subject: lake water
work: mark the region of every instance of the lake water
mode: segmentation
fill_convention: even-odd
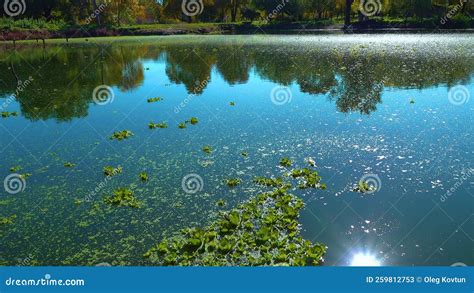
[[[308,157],[314,160],[328,190],[294,191],[307,204],[300,218],[304,238],[328,245],[325,265],[346,265],[363,263],[387,265],[451,265],[455,263],[474,264],[474,102],[471,96],[474,92],[474,39],[470,34],[372,35],[261,36],[183,36],[78,40],[49,42],[45,48],[36,43],[11,45],[1,44],[0,61],[0,105],[3,111],[18,112],[18,117],[0,118],[0,176],[2,180],[13,173],[30,173],[24,190],[14,194],[1,188],[0,217],[16,216],[11,224],[1,225],[0,263],[8,265],[147,265],[142,255],[157,242],[184,227],[206,225],[223,209],[229,209],[264,190],[251,182],[255,176],[278,176],[286,171],[278,163],[284,157],[292,158],[295,167],[306,167]],[[103,197],[119,187],[131,187],[143,208],[113,207],[103,203]],[[352,191],[361,178],[372,183],[376,192],[360,193]],[[130,129],[135,135],[123,141],[109,140],[113,132]],[[104,177],[103,167],[123,166],[123,172],[111,178]],[[222,182],[228,178],[240,178],[243,182],[232,190]],[[178,124],[196,116],[200,123],[180,129]],[[149,130],[148,123],[167,122],[169,128]],[[147,172],[150,180],[141,183],[139,172]],[[201,150],[207,144],[214,150],[210,155]],[[112,90],[105,95],[92,95],[103,91],[106,85]],[[148,103],[147,98],[162,97],[163,101]],[[228,204],[223,208],[215,204],[222,198]],[[183,178],[192,180],[183,185]],[[64,167],[69,161],[74,167]]]

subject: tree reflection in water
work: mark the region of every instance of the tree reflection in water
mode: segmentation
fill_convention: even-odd
[[[474,68],[474,61],[455,54],[439,54],[434,58],[425,52],[419,52],[411,48],[400,48],[389,54],[380,48],[366,48],[360,45],[342,47],[334,45],[297,46],[286,42],[253,43],[236,40],[226,42],[169,42],[158,45],[154,42],[119,42],[115,44],[50,46],[44,49],[31,45],[20,45],[14,53],[6,49],[0,56],[5,61],[0,64],[0,95],[6,98],[16,91],[16,76],[23,80],[31,76],[36,80],[18,95],[22,115],[30,120],[51,119],[66,121],[87,115],[94,88],[101,84],[118,87],[121,91],[133,91],[143,84],[145,77],[143,65],[144,60],[166,60],[165,74],[173,84],[183,84],[190,94],[203,94],[215,71],[230,85],[248,83],[252,70],[261,78],[282,85],[298,84],[302,92],[317,96],[325,96],[336,104],[337,110],[344,113],[355,112],[369,114],[377,109],[377,105],[382,102],[382,92],[385,87],[410,88],[422,89],[444,84],[449,86],[468,81]],[[33,74],[40,68],[41,75]]]

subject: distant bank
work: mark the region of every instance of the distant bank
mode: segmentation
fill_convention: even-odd
[[[60,28],[14,28],[2,29],[1,36],[3,41],[39,40],[63,38],[67,40],[71,38],[105,37],[110,36],[140,36],[163,35],[204,34],[288,34],[296,33],[298,34],[335,33],[385,33],[394,32],[398,33],[403,32],[437,33],[452,32],[474,32],[472,23],[467,27],[451,26],[447,26],[432,20],[426,20],[424,21],[412,21],[386,22],[368,21],[361,23],[355,23],[347,27],[342,24],[328,21],[310,22],[272,23],[245,22],[237,23],[191,23],[169,24],[152,24],[134,25],[119,27],[71,26]]]

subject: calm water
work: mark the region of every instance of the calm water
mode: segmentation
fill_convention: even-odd
[[[18,45],[16,51],[3,44],[0,54],[0,105],[3,111],[18,111],[18,117],[0,118],[0,179],[8,176],[12,166],[21,166],[20,174],[31,173],[23,192],[11,195],[1,188],[0,217],[16,216],[12,224],[0,226],[0,262],[10,265],[94,265],[99,263],[143,265],[142,254],[162,238],[184,227],[210,223],[220,209],[215,202],[224,198],[230,208],[263,190],[251,182],[255,176],[278,176],[286,171],[277,165],[281,158],[290,157],[298,168],[306,166],[305,159],[313,158],[328,190],[295,191],[308,204],[301,216],[304,237],[327,245],[326,265],[349,265],[362,254],[370,261],[386,265],[449,265],[459,262],[474,265],[474,120],[473,85],[474,63],[474,40],[471,35],[391,35],[259,36],[188,36],[116,39],[82,42],[49,44],[45,49],[36,44]],[[104,195],[121,186],[132,187],[144,206],[140,209],[110,207],[102,202]],[[370,194],[352,192],[353,186],[365,175],[373,177],[378,191]],[[193,173],[202,177],[202,189],[193,194],[183,191],[182,178]],[[99,85],[109,85],[115,94],[102,105],[95,103],[92,92]],[[123,167],[123,173],[106,181],[102,169],[107,165]],[[127,140],[113,141],[109,139],[112,132],[129,129],[136,135]],[[240,178],[244,182],[233,190],[222,182],[227,178]],[[9,98],[17,88],[17,78],[24,81],[31,76],[33,81],[25,83],[15,99]],[[197,116],[199,123],[180,130],[176,125]],[[169,128],[150,130],[147,124],[151,122],[168,122]],[[150,180],[143,184],[137,175],[144,170],[150,175]],[[209,156],[200,149],[207,144],[215,150]],[[147,99],[159,96],[165,100],[147,104]],[[75,163],[73,168],[63,167],[66,162]]]

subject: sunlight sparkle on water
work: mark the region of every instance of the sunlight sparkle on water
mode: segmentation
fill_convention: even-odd
[[[354,255],[351,262],[351,266],[381,266],[381,264],[379,260],[377,260],[375,256],[371,254],[367,253],[358,253]]]

